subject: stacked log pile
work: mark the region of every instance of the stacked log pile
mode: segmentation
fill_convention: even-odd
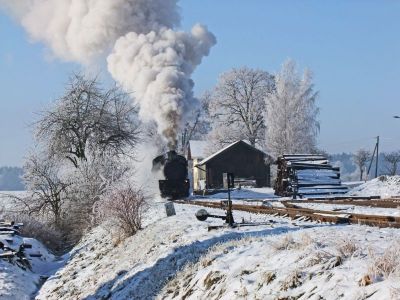
[[[275,194],[279,196],[288,196],[299,197],[315,195],[342,194],[347,192],[349,189],[341,184],[340,175],[340,169],[331,165],[326,157],[322,155],[304,154],[297,154],[293,155],[283,155],[277,158],[277,177],[274,186]]]
[[[4,220],[0,220],[0,259],[1,259],[18,266],[24,270],[31,269],[31,266],[28,257],[36,257],[32,254],[27,255],[25,252],[26,249],[31,249],[33,245],[25,243],[20,235],[20,228],[24,225],[21,223],[16,224],[13,222],[5,222]]]

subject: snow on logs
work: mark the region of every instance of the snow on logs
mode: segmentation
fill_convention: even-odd
[[[29,249],[33,246],[24,242],[20,235],[19,229],[24,225],[21,223],[16,224],[13,222],[5,222],[4,220],[0,220],[0,259],[6,260],[8,262],[18,266],[24,270],[32,268],[25,252],[25,249]],[[32,254],[28,255],[32,257]]]
[[[342,186],[340,178],[340,169],[329,164],[328,160],[324,155],[304,154],[296,154],[294,155],[283,155],[278,157],[277,162],[277,176],[274,187],[276,195],[283,196],[292,196],[299,195],[300,197],[312,195],[341,194],[345,193],[349,190],[346,186]]]

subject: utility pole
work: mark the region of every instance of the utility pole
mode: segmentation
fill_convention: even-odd
[[[376,161],[375,178],[379,177],[378,176],[378,170],[379,162],[378,164],[379,146],[379,136],[376,137],[376,142],[373,153],[371,159],[368,169],[367,174],[367,178],[368,178],[369,173],[373,163],[373,159],[375,156]]]
[[[375,178],[379,177],[378,176],[378,168],[379,152],[379,136],[377,136],[376,147],[376,163]]]

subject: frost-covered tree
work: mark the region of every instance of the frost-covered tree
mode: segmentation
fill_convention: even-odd
[[[219,147],[240,139],[247,139],[254,147],[264,136],[264,128],[265,96],[273,90],[274,83],[273,78],[270,74],[264,71],[243,67],[241,68],[232,70],[222,74],[215,88],[212,90],[209,98],[208,109],[212,129],[209,138],[211,144],[219,145]]]
[[[73,184],[64,178],[63,178],[59,162],[42,153],[38,154],[30,154],[26,160],[24,166],[24,173],[23,178],[28,191],[29,197],[18,199],[24,203],[26,211],[30,214],[38,215],[43,217],[58,229],[61,229],[63,222],[64,205],[67,198],[68,188]]]
[[[394,176],[392,175],[396,175],[400,161],[400,151],[395,151],[388,153],[384,153],[384,159],[386,163],[386,170],[388,174],[389,175]]]
[[[123,177],[133,175],[133,150],[139,138],[139,123],[136,118],[137,114],[126,95],[116,88],[102,89],[96,78],[89,79],[76,74],[69,83],[63,96],[55,102],[53,106],[43,112],[41,118],[36,124],[37,139],[39,154],[35,154],[28,158],[25,165],[25,181],[33,202],[26,202],[28,213],[37,215],[49,212],[44,219],[62,231],[66,238],[73,243],[78,241],[85,229],[91,225],[92,213],[94,205],[109,188]]]
[[[181,153],[186,154],[190,139],[201,139],[206,136],[210,129],[210,124],[208,116],[208,105],[210,97],[210,93],[206,92],[200,99],[200,106],[193,109],[188,115],[185,125],[181,131],[178,142],[178,151]]]
[[[365,172],[367,163],[371,160],[372,156],[370,151],[360,148],[362,149],[357,150],[353,157],[354,161],[358,167],[360,175],[360,181],[363,180],[364,172]]]
[[[123,154],[125,150],[130,149],[138,142],[139,127],[136,118],[136,110],[128,99],[128,96],[117,88],[105,89],[101,88],[96,78],[89,78],[79,75],[74,75],[70,80],[63,96],[54,103],[52,107],[42,113],[40,119],[37,123],[37,139],[48,147],[48,153],[57,157],[66,158],[77,168],[80,160],[87,160],[88,155],[100,155],[104,154],[115,155]]]
[[[268,153],[275,157],[285,153],[311,153],[316,151],[316,139],[319,132],[319,123],[317,119],[319,110],[315,103],[317,98],[318,92],[314,91],[314,86],[311,73],[307,70],[301,76],[296,69],[296,63],[291,60],[287,60],[283,65],[280,71],[275,77],[275,88],[273,92],[265,94],[266,114],[265,112],[266,128],[265,135],[266,149]]]

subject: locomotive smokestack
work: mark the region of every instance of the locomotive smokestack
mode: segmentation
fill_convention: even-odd
[[[175,150],[171,150],[167,152],[167,155],[169,160],[173,160],[177,155],[177,154]]]
[[[168,142],[168,147],[169,151],[174,151],[175,153],[177,149],[177,145],[178,143],[175,139],[172,143],[172,141]]]

